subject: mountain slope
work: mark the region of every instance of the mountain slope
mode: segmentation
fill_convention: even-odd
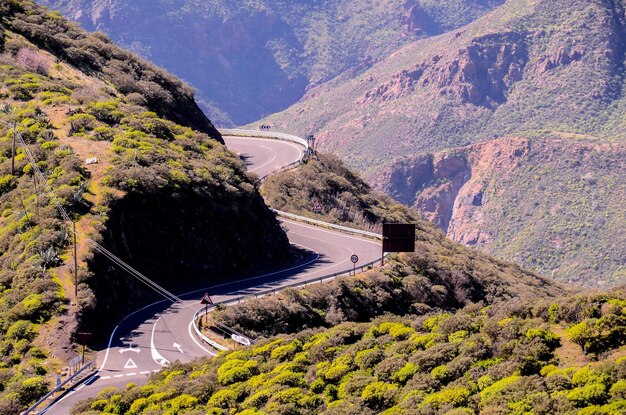
[[[98,397],[79,403],[74,410],[76,414],[119,413],[138,414],[142,413],[281,414],[450,415],[534,413],[538,415],[573,414],[619,414],[625,411],[626,364],[623,333],[626,328],[623,314],[625,303],[623,293],[584,297],[568,297],[548,303],[535,304],[522,303],[509,308],[471,305],[453,314],[438,312],[418,317],[386,316],[367,323],[344,323],[324,330],[306,330],[297,334],[263,340],[252,346],[221,354],[213,359],[202,359],[186,365],[176,364],[154,376],[145,387],[131,384],[122,390],[105,390]]]
[[[333,81],[310,90],[300,103],[261,122],[283,130],[305,134],[316,133],[320,148],[337,154],[364,173],[369,182],[427,213],[439,212],[438,225],[456,240],[478,244],[488,250],[565,280],[576,280],[593,286],[624,282],[624,214],[623,207],[624,165],[618,159],[624,151],[624,50],[624,10],[622,2],[569,0],[549,1],[511,0],[467,26],[443,35],[411,43],[350,81]],[[526,139],[538,150],[513,156],[505,178],[499,175],[497,167],[473,177],[492,183],[483,189],[486,204],[473,218],[463,217],[460,196],[476,164],[463,162],[463,155],[433,176],[431,167],[424,170],[413,160],[395,161],[405,156],[430,158],[424,154],[456,149],[476,143],[498,140],[481,148],[495,151],[487,157],[498,161],[501,147],[505,152],[510,137]],[[504,217],[493,212],[517,209],[520,200],[499,200],[499,188],[505,185],[529,191],[518,196],[531,203],[549,194],[558,195],[558,200],[546,199],[547,208],[558,212],[560,204],[574,206],[584,202],[585,193],[572,184],[562,193],[562,184],[582,181],[589,172],[608,199],[599,199],[592,209],[583,209],[566,218],[542,216],[525,207],[517,225],[510,225]],[[573,257],[580,240],[612,256],[599,269]],[[552,245],[530,244],[507,246],[512,230],[528,229],[531,234],[540,234],[548,227]],[[597,216],[611,217],[612,223],[604,222],[598,232],[581,232],[578,225],[597,223]],[[544,181],[545,192],[529,182],[530,168]],[[579,151],[591,154],[579,167],[568,162]],[[590,268],[600,270],[591,280],[585,273]],[[460,221],[468,225],[461,229],[449,226]],[[432,186],[440,191],[432,197]],[[551,157],[539,154],[545,149]]]
[[[307,88],[342,74],[348,79],[411,40],[443,32],[467,23],[499,3],[503,0],[450,0],[439,2],[427,0],[381,1],[333,0],[311,1],[259,0],[244,2],[228,0],[200,1],[196,0],[156,1],[143,1],[45,0],[41,3],[57,9],[89,30],[99,30],[108,33],[116,43],[125,46],[182,77],[198,89],[208,111],[222,123],[244,124],[285,108],[300,99]],[[168,35],[162,36],[164,28]]]
[[[357,175],[349,170],[335,156],[319,153],[306,164],[292,171],[270,177],[261,188],[262,194],[274,207],[293,213],[312,217],[333,223],[363,228],[380,232],[382,223],[416,223],[416,248],[414,253],[392,255],[383,268],[369,271],[358,277],[350,277],[327,283],[282,292],[275,296],[252,299],[236,307],[229,307],[215,312],[216,318],[223,320],[226,324],[253,336],[270,336],[282,333],[292,333],[308,328],[328,327],[346,321],[368,321],[374,317],[387,314],[424,314],[433,308],[455,310],[473,302],[492,304],[503,302],[511,303],[561,297],[575,289],[490,256],[452,241],[416,213],[386,196],[375,192]],[[321,215],[310,212],[316,200],[324,207]]]
[[[618,143],[584,142],[565,139],[510,138],[490,141],[462,148],[400,160],[383,170],[377,180],[384,191],[420,211],[430,220],[446,231],[449,237],[464,244],[481,247],[498,255],[535,269],[542,273],[580,284],[607,287],[619,285],[626,278],[624,232],[626,225],[626,180],[626,147]]]
[[[30,2],[11,1],[2,3],[0,11],[3,17],[3,24],[16,33],[55,54],[58,58],[79,67],[85,71],[90,71],[116,86],[121,93],[132,95],[133,99],[160,115],[209,135],[216,139],[221,140],[219,133],[200,109],[194,100],[193,91],[178,79],[130,53],[114,46],[106,36],[89,35],[54,12],[38,13]]]
[[[275,265],[292,258],[286,235],[258,192],[258,180],[246,174],[243,162],[223,146],[219,134],[212,137],[189,126],[216,133],[209,120],[203,116],[183,83],[97,36],[89,35],[71,25],[57,14],[28,1],[1,2],[0,53],[0,243],[0,414],[15,415],[42,396],[53,384],[55,370],[66,368],[67,360],[77,355],[73,337],[77,330],[93,332],[96,341],[125,313],[157,298],[152,291],[104,258],[87,238],[97,242],[173,293],[250,271]],[[138,76],[137,89],[127,95],[115,84],[107,65],[111,56],[126,56]],[[78,64],[66,53],[91,42],[107,47],[90,51],[97,62],[103,63],[102,72],[90,65]],[[59,213],[61,206],[75,224],[78,233],[77,280],[75,285],[71,224]],[[12,164],[13,125],[19,134],[16,155]],[[55,46],[58,38],[71,45],[57,56]],[[159,88],[172,94],[149,95]],[[29,33],[23,31],[22,21],[29,21]],[[156,77],[142,85],[146,73]]]

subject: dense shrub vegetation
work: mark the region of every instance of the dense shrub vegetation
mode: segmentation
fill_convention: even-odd
[[[261,190],[269,205],[276,209],[323,220],[333,223],[347,225],[377,232],[382,232],[382,223],[404,223],[418,220],[418,214],[381,193],[373,192],[368,184],[346,167],[341,160],[331,154],[319,153],[309,159],[308,163],[295,170],[269,177],[264,183]],[[320,214],[316,214],[311,210],[318,202],[324,211]]]
[[[194,92],[177,78],[131,53],[117,47],[102,33],[89,34],[63,18],[56,12],[50,11],[28,0],[11,0],[0,3],[0,15],[4,24],[13,31],[22,35],[38,47],[52,52],[56,57],[76,66],[89,73],[95,73],[112,84],[123,94],[132,95],[134,100],[162,116],[210,135],[217,139],[221,139],[219,134],[194,101]],[[38,65],[37,72],[45,72],[45,66]]]
[[[0,124],[0,210],[2,214],[0,223],[0,414],[16,413],[19,407],[28,404],[46,391],[49,382],[43,378],[57,362],[34,343],[40,326],[64,311],[66,299],[55,269],[62,263],[61,258],[68,244],[67,224],[61,221],[53,201],[44,193],[36,194],[35,187],[50,186],[58,201],[71,215],[81,215],[89,205],[84,196],[84,187],[89,177],[71,148],[60,144],[46,115],[38,107],[26,104],[9,115],[0,112],[0,121],[16,123],[38,166],[47,176],[47,183],[35,183],[33,171],[23,150],[19,147],[15,161],[15,176],[10,175],[12,131]],[[18,68],[4,66],[0,72],[0,85],[22,85],[21,80],[26,80],[33,86],[43,79],[25,74]]]
[[[130,385],[124,390],[107,389],[96,398],[80,403],[74,410],[74,414],[120,413],[135,414],[165,413],[208,414],[400,414],[434,415],[439,414],[618,414],[626,411],[626,359],[616,350],[624,340],[605,343],[602,356],[584,356],[582,349],[573,350],[585,359],[597,357],[598,361],[569,366],[560,361],[561,350],[571,342],[573,328],[592,315],[606,319],[605,329],[623,333],[626,328],[626,302],[623,294],[568,298],[552,303],[524,303],[485,307],[477,304],[471,304],[453,314],[442,312],[404,318],[388,316],[366,323],[346,323],[324,330],[306,330],[295,335],[268,339],[250,347],[224,353],[211,360],[202,359],[187,365],[176,364],[154,376],[146,386]],[[570,326],[564,338],[554,332],[561,326]],[[590,335],[589,341],[599,340],[600,334]]]
[[[482,301],[492,303],[554,297],[566,292],[564,288],[508,264],[484,257],[472,251],[452,253],[449,247],[438,245],[437,240],[418,241],[417,253],[393,255],[383,269],[369,271],[358,277],[345,277],[332,282],[298,289],[290,289],[272,296],[252,299],[236,307],[228,307],[215,312],[216,318],[253,336],[268,336],[284,333],[293,333],[306,328],[329,327],[347,321],[368,321],[373,317],[388,313],[399,315],[412,314],[420,315],[435,309],[454,310],[473,302]]]
[[[63,369],[72,355],[72,333],[97,321],[103,336],[117,316],[150,300],[152,293],[90,249],[84,236],[99,242],[173,292],[247,272],[253,267],[266,267],[290,258],[288,241],[278,222],[262,201],[256,180],[247,176],[243,162],[216,140],[193,126],[210,132],[208,119],[205,126],[177,116],[176,111],[194,116],[183,104],[192,97],[179,81],[164,73],[146,75],[155,69],[112,46],[100,36],[88,37],[55,14],[26,1],[0,2],[3,23],[13,30],[0,29],[0,197],[0,415],[14,415],[47,392],[53,381],[56,369]],[[52,42],[52,33],[64,43],[69,32],[75,39],[81,53],[89,50],[81,41],[100,42],[142,74],[136,80],[157,76],[164,78],[150,87],[170,89],[172,100],[157,91],[147,98],[149,87],[131,93],[104,74],[107,59],[99,66],[74,61],[64,54],[69,48]],[[73,259],[67,248],[72,241],[70,225],[61,219],[56,203],[67,211],[80,233],[78,248],[78,298],[74,298]],[[14,124],[46,181],[36,180],[32,165],[19,139],[16,146],[15,175],[10,174]],[[233,261],[247,251],[254,252],[244,261]],[[162,261],[154,262],[154,252],[162,252]],[[87,158],[96,158],[97,164],[87,165]],[[127,240],[120,244],[122,229]],[[172,280],[174,273],[183,277]],[[149,108],[159,108],[159,115]],[[258,232],[248,232],[252,225]]]

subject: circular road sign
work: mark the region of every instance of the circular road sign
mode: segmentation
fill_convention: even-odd
[[[351,259],[352,262],[356,264],[357,263],[359,259],[357,255],[355,254],[353,255],[352,255],[350,259]]]

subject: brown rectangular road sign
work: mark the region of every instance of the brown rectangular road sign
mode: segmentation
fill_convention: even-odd
[[[415,224],[383,224],[383,252],[415,252]]]

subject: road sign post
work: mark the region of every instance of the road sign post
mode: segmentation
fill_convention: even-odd
[[[308,135],[307,138],[306,138],[309,149],[311,149],[313,154],[315,151],[315,140],[316,140],[314,135]]]
[[[85,355],[85,349],[86,345],[90,340],[93,334],[84,332],[80,332],[76,334],[76,337],[78,341],[78,343],[82,345],[81,362],[81,366],[84,365]]]
[[[353,264],[353,275],[356,276],[356,264],[359,260],[359,257],[355,254],[353,254],[350,258]]]
[[[202,299],[201,300],[201,304],[204,304],[205,306],[205,324],[208,324],[208,306],[209,304],[213,304],[213,302],[211,298],[208,293],[205,293]]]

